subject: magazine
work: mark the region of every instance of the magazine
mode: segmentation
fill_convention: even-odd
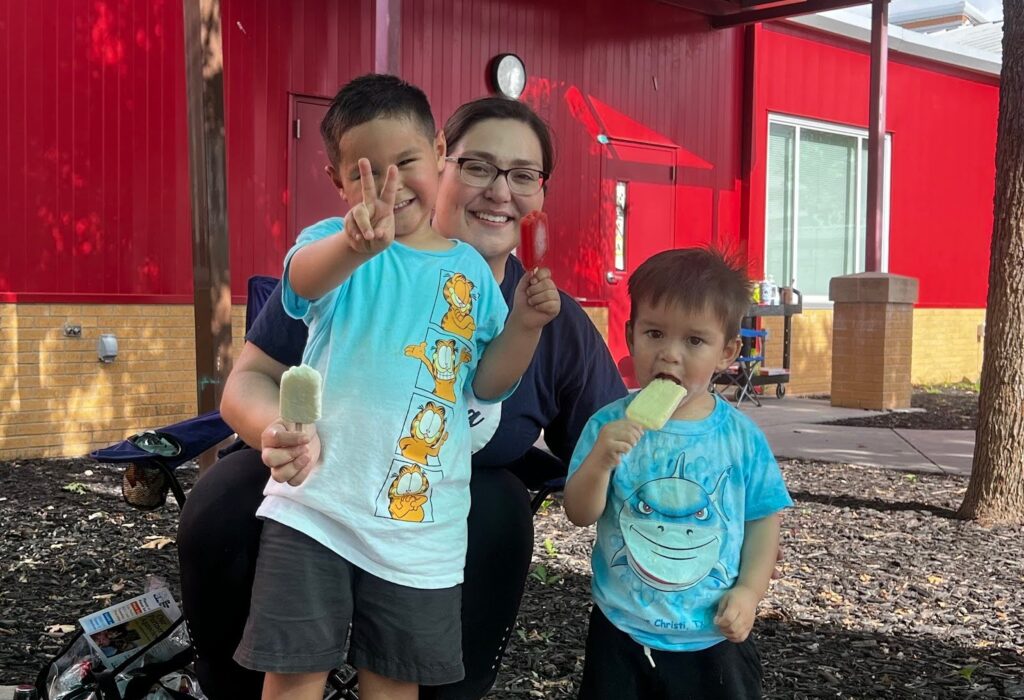
[[[112,669],[141,649],[152,643],[160,634],[168,629],[181,615],[179,607],[167,588],[159,588],[79,619],[88,642],[107,668]]]

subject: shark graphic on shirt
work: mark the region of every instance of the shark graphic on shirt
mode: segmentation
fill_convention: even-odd
[[[728,583],[728,575],[720,557],[728,522],[721,504],[726,478],[733,467],[724,469],[710,493],[699,483],[684,477],[685,454],[679,456],[673,476],[650,480],[640,485],[623,503],[618,516],[618,523],[625,545],[612,556],[611,566],[627,566],[646,584],[660,591],[681,591],[693,587],[709,575]]]

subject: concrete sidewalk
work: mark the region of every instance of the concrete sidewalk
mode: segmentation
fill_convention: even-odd
[[[780,400],[765,397],[760,408],[748,402],[741,403],[741,411],[762,427],[777,458],[796,458],[851,463],[910,471],[970,475],[975,437],[974,431],[966,430],[945,431],[855,427],[822,425],[833,420],[878,415],[884,412],[832,407],[827,399],[787,398]]]

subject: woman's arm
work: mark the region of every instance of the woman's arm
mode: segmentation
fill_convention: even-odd
[[[246,341],[225,384],[220,406],[222,417],[245,443],[259,448],[263,431],[279,417],[279,385],[280,379],[287,366],[272,358],[251,342]]]

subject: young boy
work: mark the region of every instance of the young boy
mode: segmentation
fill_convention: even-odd
[[[323,374],[323,416],[317,425],[322,441],[321,461],[298,471],[273,468],[258,515],[265,517],[249,619],[235,658],[241,665],[266,672],[263,698],[321,699],[328,670],[340,663],[351,622],[349,661],[359,670],[360,698],[416,698],[419,685],[441,685],[462,679],[460,593],[466,546],[471,451],[464,388],[484,401],[499,401],[510,392],[530,361],[542,329],[560,310],[559,294],[545,269],[523,277],[511,315],[486,261],[469,245],[442,237],[429,222],[446,153],[443,134],[436,131],[425,94],[393,76],[369,75],[353,80],[336,95],[321,125],[330,162],[327,170],[343,199],[353,207],[343,221],[331,218],[303,231],[285,260],[283,302],[289,314],[306,321],[311,329],[303,360]]]
[[[668,379],[686,388],[687,394],[662,430],[647,432],[624,416],[631,395],[604,407],[588,421],[571,461],[564,502],[567,516],[577,525],[599,524],[592,559],[594,605],[590,621],[580,698],[591,699],[760,698],[760,661],[749,635],[758,603],[765,593],[776,561],[780,510],[792,504],[765,437],[752,422],[708,389],[713,375],[731,364],[739,352],[739,324],[749,303],[749,282],[743,271],[712,250],[690,249],[662,252],[643,263],[630,278],[631,318],[627,325],[627,341],[639,383],[644,387],[655,378]]]

